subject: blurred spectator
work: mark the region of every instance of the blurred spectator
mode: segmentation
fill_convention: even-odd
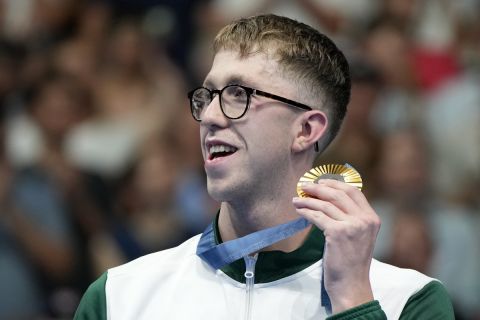
[[[30,104],[20,112],[16,113],[9,121],[7,136],[7,154],[16,166],[23,167],[43,162],[47,165],[53,156],[63,154],[65,139],[68,133],[91,112],[91,103],[88,92],[72,77],[56,75],[52,75],[38,80],[36,87],[32,88],[30,95]]]
[[[325,163],[343,163],[347,162],[356,168],[362,175],[363,179],[369,182],[364,191],[369,194],[375,189],[372,186],[372,175],[378,152],[378,142],[379,138],[372,125],[373,121],[372,112],[375,107],[383,86],[381,76],[376,68],[370,63],[364,59],[356,58],[350,62],[351,77],[352,85],[351,98],[348,108],[348,112],[339,134],[326,151],[317,160],[318,164]]]
[[[98,70],[101,64],[105,50],[112,21],[112,12],[111,8],[101,1],[86,2],[79,11],[75,26],[70,37],[60,42],[51,48],[53,57],[52,58],[53,67],[57,72],[75,77],[91,90],[96,88],[97,82]]]
[[[138,156],[140,156],[134,168],[120,186],[120,190],[118,202],[120,213],[127,224],[146,252],[151,252],[166,249],[187,239],[186,232],[176,206],[174,185],[179,174],[178,153],[174,144],[161,138],[147,142]]]
[[[194,16],[198,8],[203,6],[211,0],[184,0],[180,1],[174,0],[104,0],[115,8],[115,12],[120,16],[133,16],[142,17],[142,27],[148,35],[152,37],[162,49],[168,54],[168,58],[174,62],[183,72],[189,81],[191,74],[188,59],[189,55],[192,51],[191,47],[197,34],[198,29],[195,25]]]
[[[391,246],[388,251],[388,253],[384,260],[386,262],[399,267],[413,269],[425,273],[430,273],[432,265],[432,254],[434,250],[433,246],[432,231],[429,224],[426,220],[422,208],[415,208],[398,208],[394,215],[393,228],[391,232]]]
[[[80,10],[76,20],[76,26],[73,37],[77,41],[83,43],[90,43],[94,47],[101,48],[107,37],[112,25],[113,15],[112,8],[103,1],[88,1],[82,6],[82,10]]]
[[[75,15],[81,2],[70,0],[59,1],[45,0],[2,0],[4,12],[3,19],[3,36],[13,41],[20,41],[26,43],[30,46],[41,47],[48,46],[62,39],[70,32],[73,25]]]
[[[96,84],[96,72],[100,63],[99,54],[100,48],[95,47],[92,43],[71,40],[63,42],[55,48],[54,53],[53,66],[56,71],[60,73],[70,75],[74,77],[93,90]]]
[[[83,173],[71,165],[65,153],[65,138],[75,125],[88,116],[91,104],[88,94],[80,84],[71,77],[53,74],[37,84],[32,93],[30,102],[24,114],[17,115],[10,125],[9,137],[9,156],[18,172],[14,177],[12,195],[13,203],[11,204],[17,224],[13,224],[16,237],[25,237],[37,251],[38,257],[29,257],[33,262],[34,271],[41,268],[35,266],[38,261],[55,265],[41,272],[40,279],[46,281],[39,284],[39,280],[32,279],[31,286],[40,286],[40,289],[24,290],[38,293],[40,298],[31,298],[26,300],[37,305],[36,309],[28,312],[44,312],[49,309],[50,314],[57,316],[70,316],[74,310],[79,296],[92,276],[86,237],[95,232],[103,226],[103,210],[109,200],[103,199],[103,208],[101,202],[105,195],[99,186],[99,180]],[[16,254],[23,253],[14,244],[7,247]],[[70,303],[58,302],[68,296]],[[91,194],[95,186],[96,194]],[[23,131],[28,127],[31,131]],[[56,280],[58,276],[61,281]]]
[[[98,173],[104,176],[111,177],[119,176],[133,162],[139,145],[151,136],[158,134],[171,119],[180,101],[184,101],[185,84],[181,75],[176,68],[166,57],[158,51],[153,58],[151,48],[151,43],[136,23],[129,20],[121,20],[114,30],[104,58],[105,62],[97,77],[94,93],[98,109],[94,117],[74,130],[69,140],[69,152],[73,160],[78,166]],[[108,144],[110,148],[103,148]]]
[[[138,157],[133,167],[129,170],[116,182],[114,202],[114,215],[109,218],[110,225],[108,229],[96,234],[91,238],[90,247],[94,260],[94,267],[97,273],[103,272],[108,268],[121,264],[151,252],[169,248],[182,242],[194,234],[191,227],[192,222],[181,213],[183,203],[177,202],[177,190],[175,186],[181,176],[180,171],[184,163],[178,156],[180,150],[175,141],[167,140],[162,137],[153,137],[142,145],[138,153]],[[197,190],[190,189],[188,194],[182,196],[198,199]],[[197,214],[202,212],[201,203],[197,202]],[[206,222],[202,221],[201,229],[205,227]]]
[[[378,196],[371,202],[383,222],[379,233],[374,254],[379,259],[393,259],[397,264],[423,267],[426,274],[440,279],[446,286],[457,308],[471,314],[477,309],[480,302],[478,271],[480,259],[478,247],[477,218],[465,207],[451,205],[436,196],[431,187],[428,150],[422,137],[418,132],[405,129],[385,136],[379,153],[378,171]],[[410,234],[423,242],[414,250],[423,250],[425,256],[420,258],[420,251],[416,258],[406,256],[396,236],[405,225],[413,225],[413,230],[404,230],[405,236]],[[420,216],[416,218],[398,216],[402,214],[415,214]],[[414,212],[410,209],[406,211],[402,208],[415,208]],[[431,249],[431,261],[427,259]]]
[[[102,116],[112,119],[119,118],[125,120],[132,118],[140,123],[153,125],[167,119],[179,96],[184,93],[184,85],[178,71],[161,52],[155,52],[155,59],[148,56],[153,54],[151,40],[143,32],[138,23],[130,20],[121,20],[114,30],[108,46],[97,92],[99,106]],[[155,117],[155,123],[149,117],[158,115],[162,117]]]
[[[408,32],[415,25],[419,10],[421,5],[421,1],[415,0],[385,0],[382,5],[378,17],[385,21],[390,21],[394,25],[398,27],[403,31]]]
[[[458,203],[465,203],[472,206],[479,205],[477,189],[480,185],[480,125],[480,78],[478,74],[468,73],[447,83],[430,95],[427,100],[425,115],[425,126],[429,139],[432,152],[432,164],[434,172],[435,191],[440,195],[450,201]]]
[[[420,117],[421,103],[417,94],[417,85],[411,57],[412,51],[412,45],[411,40],[408,35],[389,21],[382,20],[372,27],[364,41],[364,48],[366,57],[378,70],[384,82],[384,86],[381,92],[376,106],[373,111],[373,129],[381,134],[412,124],[415,125]]]
[[[31,317],[42,315],[64,316],[64,310],[55,308],[54,297],[66,286],[71,284],[75,263],[76,254],[71,222],[61,190],[57,185],[56,177],[49,176],[40,166],[50,167],[55,156],[51,154],[35,155],[38,166],[31,162],[15,170],[9,163],[4,153],[3,134],[4,127],[2,123],[1,180],[1,195],[0,244],[0,277],[2,284],[0,291],[0,318]],[[57,83],[50,82],[40,89],[34,100],[33,116],[45,130],[45,136],[50,137],[43,140],[45,148],[54,148],[58,143],[58,137],[73,118],[64,112],[64,107],[71,108]],[[77,301],[73,298],[65,307],[71,311]],[[45,112],[58,112],[59,118],[46,116]],[[62,169],[56,164],[51,168],[59,173],[58,178],[60,178]]]

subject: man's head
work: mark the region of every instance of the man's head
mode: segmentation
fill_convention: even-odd
[[[318,140],[322,149],[329,143],[336,133],[344,116],[350,93],[350,82],[348,74],[348,65],[344,57],[331,41],[311,28],[290,19],[271,15],[239,20],[221,30],[214,43],[215,58],[201,88],[190,91],[192,114],[200,123],[200,135],[209,192],[217,200],[226,202],[253,196],[252,190],[256,190],[255,197],[269,197],[293,192],[292,186],[312,163],[314,156],[314,145]]]
[[[327,133],[321,142],[321,150],[327,147],[339,131],[350,97],[350,90],[351,86],[348,62],[342,53],[329,38],[307,25],[288,18],[274,15],[260,15],[235,21],[223,28],[217,35],[214,41],[214,53],[224,50],[236,51],[243,58],[258,53],[265,53],[277,61],[285,75],[298,83],[299,93],[305,100],[300,102],[312,102],[308,104],[314,109],[320,109],[327,114],[329,125]]]

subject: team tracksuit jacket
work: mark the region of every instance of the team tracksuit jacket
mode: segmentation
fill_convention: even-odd
[[[145,256],[123,265],[110,269],[92,284],[84,295],[76,312],[75,320],[128,319],[171,319],[175,320],[194,319],[222,320],[265,319],[283,320],[290,319],[363,319],[367,320],[382,319],[454,319],[452,305],[443,285],[437,281],[413,270],[399,268],[374,260],[371,265],[370,278],[375,300],[329,317],[320,301],[324,236],[320,230],[313,227],[304,244],[295,251],[288,253],[278,251],[260,252],[257,256],[239,260],[219,270],[213,269],[195,254],[200,235],[193,237],[177,247]],[[214,223],[216,242],[221,242],[215,220]]]

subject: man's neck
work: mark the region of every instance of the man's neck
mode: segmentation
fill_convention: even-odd
[[[286,197],[287,200],[282,202],[256,201],[254,205],[246,205],[244,201],[241,205],[233,205],[227,202],[223,202],[221,206],[218,224],[222,240],[226,241],[235,239],[257,231],[272,227],[299,218],[291,202],[291,197]],[[307,228],[288,238],[278,242],[266,248],[262,251],[268,251],[279,250],[285,252],[290,252],[301,246],[309,232],[310,228]]]
[[[256,187],[255,193],[250,192],[242,195],[241,199],[234,201],[230,201],[222,202],[218,222],[218,226],[221,237],[223,241],[227,241],[239,238],[252,233],[300,218],[295,209],[292,202],[292,198],[296,195],[296,185],[300,176],[310,168],[313,160],[304,154],[299,154],[291,162],[291,167],[283,174],[274,175],[269,181],[268,185],[259,183]],[[277,250],[285,252],[290,252],[297,249],[302,245],[312,227],[308,227],[292,236],[276,243],[271,246],[264,249],[261,251],[270,251]],[[278,176],[278,180],[274,179]]]

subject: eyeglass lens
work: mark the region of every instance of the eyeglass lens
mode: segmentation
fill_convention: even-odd
[[[241,117],[245,113],[249,100],[249,95],[245,89],[236,85],[232,85],[224,87],[220,92],[220,102],[223,113],[228,117],[233,119]],[[199,88],[193,92],[191,100],[192,113],[196,120],[201,120],[205,109],[210,104],[214,97],[214,93],[205,88]]]

